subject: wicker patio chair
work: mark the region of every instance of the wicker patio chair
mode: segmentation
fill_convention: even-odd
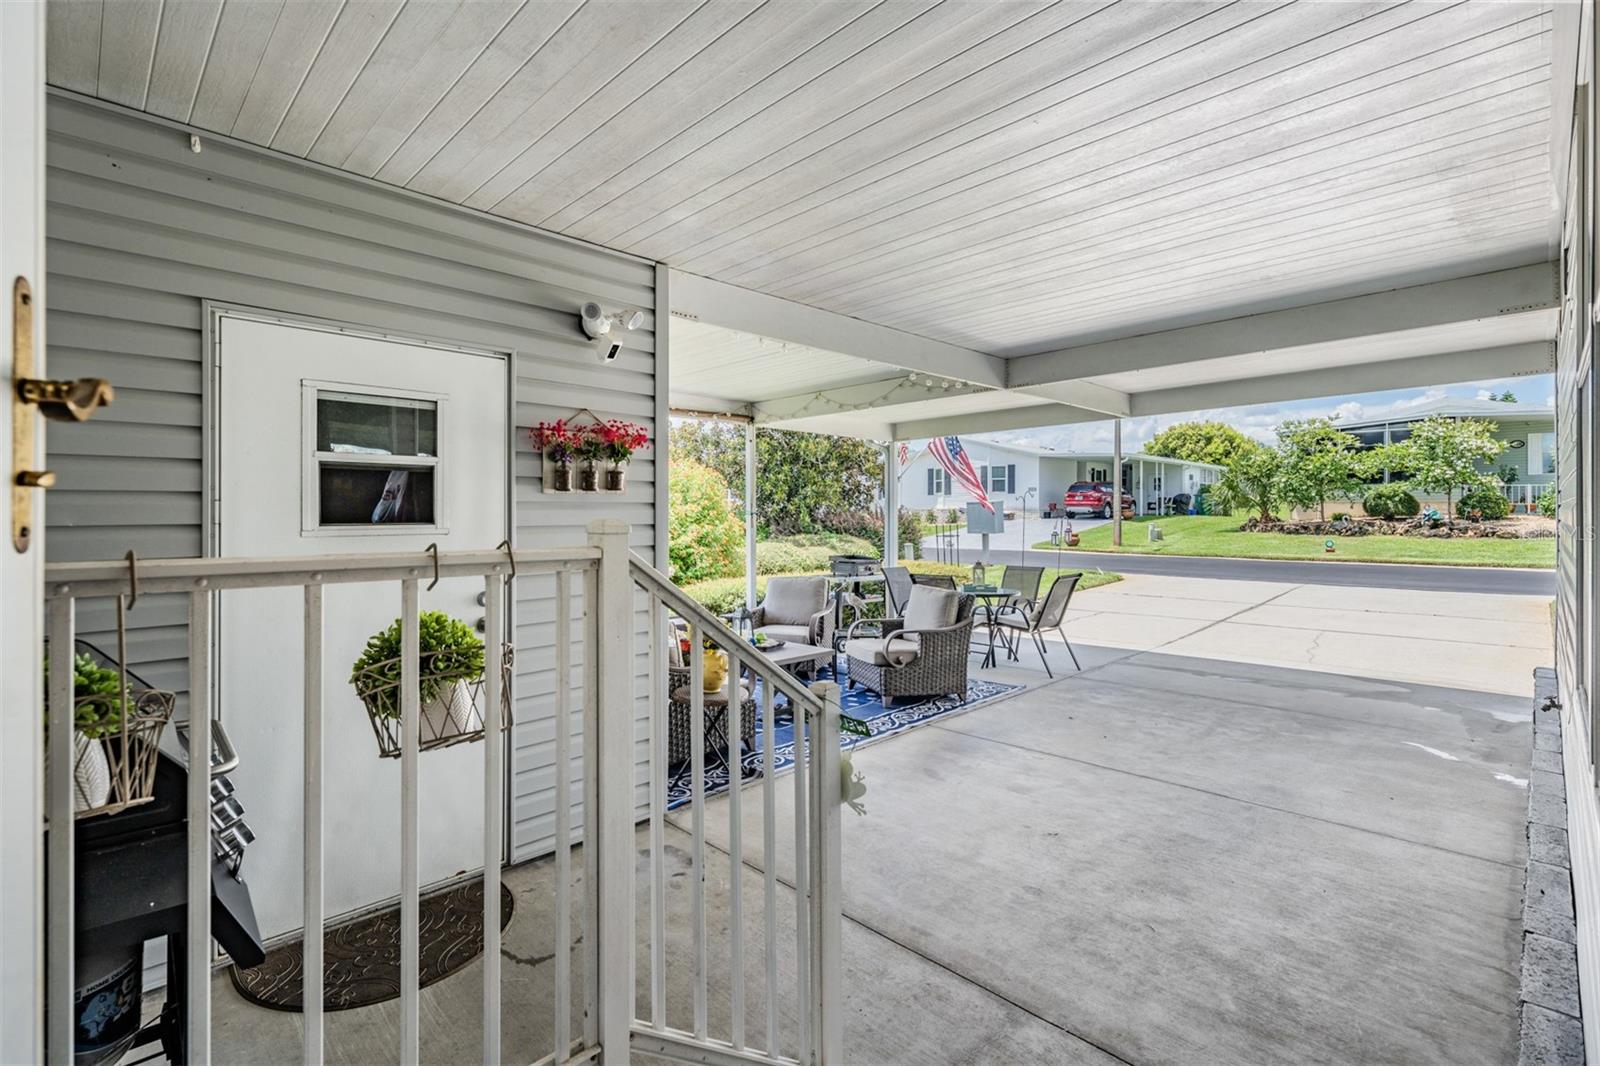
[[[849,688],[860,685],[879,694],[887,708],[895,699],[956,694],[964,697],[967,691],[969,642],[973,625],[975,597],[919,584],[912,589],[903,617],[862,622],[852,626],[845,644]],[[864,633],[875,627],[879,635],[868,637]]]
[[[750,621],[755,632],[774,640],[781,640],[830,648],[833,639],[835,616],[828,595],[828,579],[823,576],[772,577],[768,582],[764,599],[750,613]]]

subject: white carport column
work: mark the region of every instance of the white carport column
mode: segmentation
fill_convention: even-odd
[[[1113,467],[1112,471],[1113,493],[1112,521],[1113,525],[1113,545],[1120,547],[1122,543],[1122,444],[1120,419],[1114,419],[1113,424]]]
[[[883,550],[884,566],[897,566],[899,559],[898,532],[898,481],[899,477],[897,444],[892,439],[884,446],[884,537]]]
[[[747,606],[752,609],[757,605],[757,558],[756,493],[757,456],[756,445],[756,427],[753,421],[744,425],[745,447],[745,487],[744,491],[746,542]]]

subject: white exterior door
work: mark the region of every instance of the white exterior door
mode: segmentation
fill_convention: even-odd
[[[506,537],[509,451],[507,359],[501,356],[223,313],[213,321],[220,380],[218,417],[219,554],[234,557],[421,551],[436,543],[440,551],[493,548]],[[263,935],[273,937],[301,927],[303,754],[301,649],[303,606],[299,590],[247,590],[222,595],[217,672],[219,716],[241,760],[231,779],[256,837],[243,862]],[[330,918],[394,898],[400,887],[400,760],[380,758],[372,726],[349,682],[350,668],[370,638],[400,617],[399,586],[330,585],[324,596],[324,835],[326,912]],[[420,869],[424,886],[482,866],[483,750],[472,744],[428,751],[420,756]],[[476,625],[483,615],[480,580],[454,579],[421,593],[421,606]]]
[[[36,355],[35,374],[43,373],[44,295],[44,4],[0,3],[0,205],[0,281],[6,305],[0,336],[0,445],[6,453],[7,488],[3,491],[4,545],[0,547],[0,735],[6,739],[0,746],[0,1063],[42,1061],[43,911],[41,844],[43,759],[41,655],[41,600],[44,541],[42,489],[25,489],[35,510],[25,551],[14,543],[12,401],[16,369],[12,356],[18,346]],[[31,336],[14,337],[16,279],[27,279]],[[41,429],[24,459],[36,471],[43,456]]]

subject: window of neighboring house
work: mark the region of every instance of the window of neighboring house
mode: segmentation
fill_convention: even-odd
[[[1551,433],[1529,433],[1526,439],[1527,471],[1530,475],[1555,474],[1555,436]]]
[[[1014,464],[998,465],[990,468],[986,483],[992,493],[1009,494],[1015,492],[1016,474],[1016,468]]]
[[[1089,481],[1097,483],[1109,483],[1110,480],[1107,468],[1091,467],[1089,471]]]
[[[928,469],[927,488],[928,494],[932,496],[948,495],[951,491],[951,482],[949,473],[939,466]]]

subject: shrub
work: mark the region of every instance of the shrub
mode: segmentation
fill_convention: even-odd
[[[729,503],[727,481],[712,469],[693,461],[673,460],[669,475],[669,556],[675,581],[687,583],[738,575],[743,571],[744,527]]]
[[[1540,493],[1536,501],[1536,507],[1539,514],[1546,517],[1555,518],[1557,502],[1555,490],[1553,486]]]
[[[947,512],[945,518],[945,523],[952,525],[961,525],[963,521],[963,512],[955,508],[950,508]]]
[[[1351,516],[1346,512],[1338,511],[1340,512],[1334,512],[1330,517],[1330,521],[1336,522],[1349,520]]]
[[[792,574],[828,571],[831,558],[835,551],[826,546],[801,546],[773,541],[757,543],[757,574]]]
[[[929,508],[924,517],[926,522],[930,525],[936,525],[940,524],[940,518],[937,509]]]
[[[1483,486],[1467,492],[1457,504],[1456,511],[1457,515],[1492,521],[1508,517],[1511,512],[1511,502],[1506,496],[1495,488],[1488,486]]]
[[[874,543],[859,537],[844,533],[830,532],[814,532],[771,537],[767,542],[793,546],[801,548],[827,548],[831,553],[875,555],[877,549]]]
[[[1402,484],[1390,483],[1376,486],[1367,491],[1363,498],[1364,509],[1371,516],[1381,518],[1409,517],[1417,515],[1421,510],[1419,501]]]
[[[720,578],[683,585],[682,590],[693,599],[714,613],[721,614],[732,612],[745,605],[746,591],[745,577]],[[766,577],[757,577],[758,597],[765,594]]]

